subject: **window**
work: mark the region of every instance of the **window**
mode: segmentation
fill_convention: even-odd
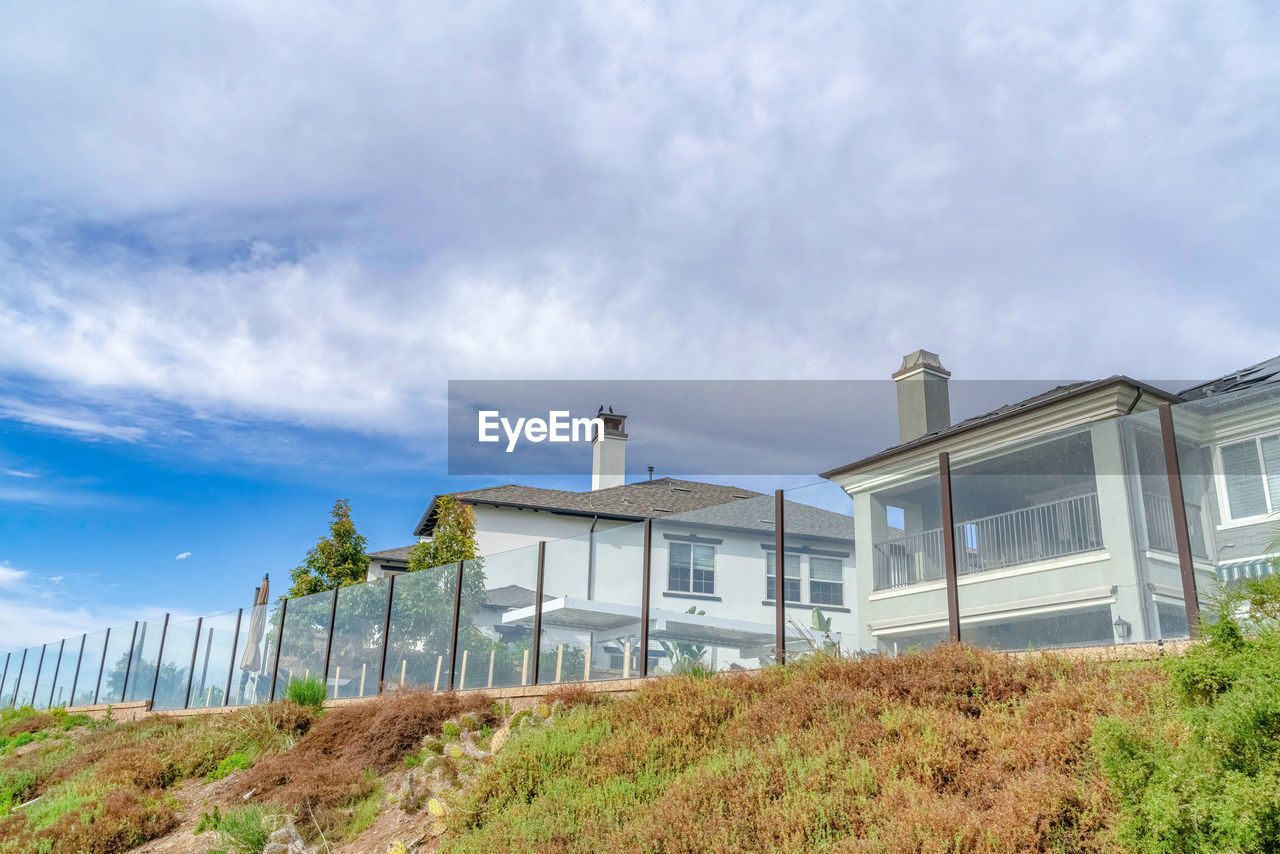
[[[715,551],[713,546],[687,543],[673,542],[669,546],[669,571],[668,590],[676,592],[684,592],[710,595],[714,595],[714,579]]]
[[[840,559],[810,557],[810,601],[816,605],[843,606],[843,565]]]
[[[786,555],[784,566],[785,577],[784,584],[785,602],[801,602],[801,580],[800,555],[791,553]],[[766,554],[766,599],[773,600],[776,595],[776,559],[775,552],[769,550]]]
[[[1227,506],[1231,520],[1263,515],[1280,508],[1280,435],[1270,435],[1222,445],[1219,450]]]

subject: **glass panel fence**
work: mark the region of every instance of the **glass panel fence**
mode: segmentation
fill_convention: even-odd
[[[403,574],[396,578],[393,586],[388,644],[384,673],[380,674],[384,691],[412,688],[447,689],[451,670],[450,648],[451,642],[454,585],[456,577],[456,564]]]
[[[785,491],[783,516],[786,558],[783,563],[783,589],[788,660],[813,652],[854,653],[862,649],[856,616],[856,557],[854,543],[853,501],[837,484],[825,481]],[[771,547],[765,553],[767,562],[763,605],[776,607],[776,551]]]
[[[499,688],[531,684],[533,669],[532,655],[535,594],[537,581],[537,546],[529,546],[466,562],[464,566],[457,664],[459,671],[454,687],[469,688]]]
[[[1202,615],[1211,619],[1219,595],[1258,578],[1280,573],[1280,387],[1272,385],[1202,398],[1173,406],[1173,418],[1189,533],[1192,540],[1197,593]]]
[[[123,702],[126,677],[130,661],[136,622],[109,629],[106,653],[97,694],[97,703],[118,703]]]
[[[327,696],[332,699],[376,696],[381,662],[383,624],[388,592],[390,585],[388,579],[380,578],[375,580],[342,588],[339,593],[334,622],[329,671],[327,675]]]
[[[85,639],[83,635],[66,639],[64,643],[63,652],[53,688],[51,706],[64,707],[71,704],[73,687],[76,676],[83,643]]]
[[[210,708],[224,705],[237,637],[237,611],[204,618],[197,643],[195,662],[187,704],[187,708]]]
[[[230,705],[243,705],[269,701],[272,675],[271,664],[274,654],[274,626],[278,620],[278,604],[255,605],[244,610],[235,646],[236,650],[232,678]]]
[[[7,708],[11,706],[13,692],[11,685],[17,681],[17,670],[21,661],[21,652],[5,654],[4,674],[0,677],[0,708]]]
[[[712,671],[751,669],[767,665],[774,660],[776,641],[776,614],[771,602],[766,603],[768,554],[773,547],[773,495],[761,495],[654,520],[651,547],[650,627],[649,674],[662,675],[700,669]]]
[[[32,700],[32,704],[35,708],[44,709],[49,707],[57,668],[60,660],[63,643],[59,641],[46,645],[41,665],[38,674]]]
[[[133,647],[125,698],[128,702],[150,700],[156,673],[156,667],[160,655],[162,639],[165,633],[165,622],[163,618],[139,622]]]
[[[43,646],[36,646],[25,649],[22,654],[12,705],[16,708],[31,704],[34,691],[37,672],[43,652]]]
[[[546,550],[539,682],[543,684],[632,678],[638,676],[643,561],[643,524],[610,525],[598,521],[596,531],[570,539],[548,542]]]
[[[103,664],[103,655],[107,637],[107,630],[102,630],[86,635],[74,689],[73,706],[92,706],[96,701],[99,677]]]
[[[279,662],[276,676],[275,699],[281,699],[287,695],[288,685],[295,679],[324,679],[324,660],[333,603],[333,593],[327,591],[290,600],[285,615],[283,640],[280,645]]]
[[[165,640],[159,659],[159,674],[156,680],[153,708],[159,710],[184,709],[192,670],[192,660],[200,619],[178,623],[170,623],[165,634]]]

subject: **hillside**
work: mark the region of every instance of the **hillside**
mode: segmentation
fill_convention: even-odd
[[[5,712],[0,721],[0,853],[40,851],[263,851],[271,830],[295,841],[268,851],[753,851],[912,852],[1259,852],[1280,850],[1280,590],[1262,590],[1250,601],[1240,597],[1186,657],[1152,662],[1096,662],[1046,654],[996,655],[956,645],[894,658],[812,658],[784,669],[654,680],[632,695],[607,700],[568,686],[537,708],[514,715],[479,694],[456,695],[409,692],[323,711],[289,701],[205,718],[90,723],[61,713]]]

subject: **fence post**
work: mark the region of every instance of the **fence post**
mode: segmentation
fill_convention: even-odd
[[[326,695],[328,690],[328,676],[331,659],[331,655],[338,598],[340,587],[334,589],[331,607],[330,618],[324,660],[322,679],[325,685]],[[334,693],[336,698],[337,692],[337,682],[335,677],[334,686]]]
[[[194,676],[194,667],[197,659],[199,643],[202,630],[203,617],[198,617],[188,673],[188,677],[183,699],[183,709],[189,708],[190,704],[190,694]],[[157,660],[157,675],[159,671],[159,657]]]
[[[273,665],[273,672],[269,697],[269,701],[274,701],[278,677],[280,656],[288,602],[288,598],[281,598],[280,620],[277,632],[277,639]]]
[[[225,707],[229,705],[230,692],[232,687],[235,668],[236,656],[238,649],[239,633],[242,621],[243,611],[243,607],[238,610],[233,637],[233,644],[231,652],[230,663],[222,705]]]
[[[134,654],[134,650],[137,644],[137,637],[139,621],[135,621],[125,670],[121,695],[120,702],[123,703],[127,694],[128,681],[131,671]]]
[[[1158,409],[1175,536],[1189,635],[1193,639],[1199,638],[1199,607],[1187,515],[1171,406],[1168,402],[1160,404]]]
[[[450,669],[448,681],[448,690],[454,690],[455,684],[455,673],[457,662],[457,647],[460,624],[460,614],[464,565],[464,560],[457,561],[453,612],[450,649],[451,653]]]
[[[33,688],[31,700],[32,707],[35,707],[36,701],[36,691],[38,688],[40,676],[42,672],[43,662],[47,649],[47,644],[42,646],[40,657],[37,667],[35,678],[33,684]]]
[[[0,708],[6,708],[2,693],[3,688],[13,653],[7,653],[5,657],[5,664],[3,674],[0,674]]]
[[[643,525],[642,591],[640,637],[639,643],[641,660],[640,665],[640,675],[646,678],[649,674],[649,664],[648,659],[651,585],[651,562],[652,518],[645,518]]]
[[[961,638],[958,599],[958,580],[954,514],[953,510],[949,453],[945,451],[939,453],[939,469],[945,577],[950,638],[951,642],[959,642]]]
[[[14,688],[10,705],[16,708],[16,702],[17,694],[25,667],[25,663],[28,649],[24,648],[23,653],[18,672],[17,678],[15,679]]]
[[[786,663],[785,624],[785,528],[784,490],[777,489],[774,496],[775,536],[775,659],[777,664],[782,665]]]
[[[533,659],[531,684],[536,686],[539,682],[539,672],[541,645],[541,626],[543,610],[543,598],[545,567],[545,560],[546,540],[538,542],[538,554],[535,602],[532,654]]]
[[[58,677],[60,672],[61,661],[65,650],[65,638],[60,641],[58,657],[55,665],[53,679],[51,683],[48,703],[46,708],[53,708],[53,693],[56,689]]]
[[[97,680],[91,705],[96,705],[101,693],[101,684],[105,667],[106,654],[109,647],[111,629],[109,626],[106,631]]]
[[[73,677],[73,681],[68,703],[68,707],[74,706],[75,692],[78,685],[78,678],[81,667],[84,649],[86,644],[87,634],[82,634],[80,647],[77,655],[76,668]],[[0,686],[4,683],[0,680]]]
[[[382,634],[382,648],[380,658],[377,687],[377,694],[381,695],[383,691],[383,683],[385,675],[385,668],[389,643],[389,632],[394,589],[398,574],[392,574],[389,579]]]
[[[166,613],[163,620],[160,646],[157,655],[156,671],[153,675],[153,683],[150,695],[150,704],[149,708],[154,708],[156,691],[158,686],[158,682],[167,634],[167,628],[170,618],[170,614]]]

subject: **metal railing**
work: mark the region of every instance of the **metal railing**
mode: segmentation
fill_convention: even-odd
[[[959,574],[970,574],[1073,555],[1103,548],[1097,493],[1087,494],[970,520],[956,525],[955,530]],[[874,587],[879,591],[944,578],[942,530],[938,528],[894,539],[875,546]]]
[[[1148,548],[1176,555],[1177,549],[1173,508],[1171,500],[1166,496],[1144,490],[1143,495]],[[1201,506],[1187,503],[1188,528],[1193,556],[1202,559],[1208,559],[1205,534],[1201,517]]]

